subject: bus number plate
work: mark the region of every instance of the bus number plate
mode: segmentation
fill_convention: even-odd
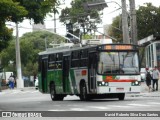
[[[116,88],[116,91],[124,91],[124,88]]]

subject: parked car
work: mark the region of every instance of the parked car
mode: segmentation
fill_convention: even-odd
[[[38,78],[36,78],[35,81],[35,89],[38,89]]]
[[[141,68],[140,73],[141,77],[141,81],[144,82],[146,79],[146,69],[145,68]]]

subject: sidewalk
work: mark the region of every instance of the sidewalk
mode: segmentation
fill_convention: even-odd
[[[146,82],[141,82],[141,93],[139,94],[126,94],[129,95],[131,97],[141,97],[139,96],[146,97],[160,97],[160,80],[158,83],[158,91],[149,92],[148,88],[146,84]]]
[[[158,91],[148,92],[148,88],[145,82],[142,82],[141,85],[141,94],[146,97],[160,97],[160,81],[158,81]]]
[[[18,88],[15,87],[14,89],[6,88],[8,89],[1,90],[1,92],[6,91],[31,91],[29,90],[33,91],[31,90],[36,90],[35,87],[30,87]]]

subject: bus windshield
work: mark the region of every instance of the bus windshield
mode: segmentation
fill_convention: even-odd
[[[98,73],[101,74],[138,74],[139,72],[139,65],[137,52],[100,52],[99,56],[98,67]]]

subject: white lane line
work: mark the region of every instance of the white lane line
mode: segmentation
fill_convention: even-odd
[[[74,111],[88,111],[86,109],[78,108],[72,108],[69,110]]]
[[[129,104],[127,105],[134,106],[139,106],[142,107],[140,106],[144,107],[148,107],[152,105],[150,105],[138,104]]]
[[[108,105],[108,107],[112,107],[123,108],[129,108],[133,106],[124,106],[112,105]]]
[[[160,105],[160,103],[156,102],[148,102],[148,104],[159,105]]]
[[[95,106],[88,106],[89,108],[102,109],[110,109],[107,107]]]
[[[65,110],[53,109],[55,110],[47,110],[50,111],[67,111]]]

